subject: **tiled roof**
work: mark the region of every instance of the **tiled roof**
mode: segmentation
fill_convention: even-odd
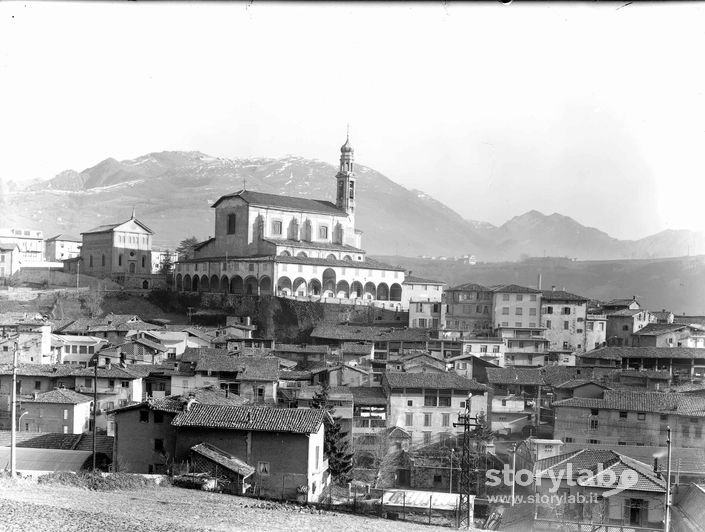
[[[247,381],[277,381],[279,378],[279,362],[277,358],[273,357],[271,358],[240,358],[240,372],[238,380]]]
[[[202,355],[219,355],[226,356],[230,353],[227,349],[223,348],[216,348],[204,347],[200,348],[186,347],[181,357],[181,362],[197,362]]]
[[[307,353],[324,354],[329,353],[330,350],[328,346],[322,345],[308,345],[286,344],[277,343],[273,351],[280,353],[286,352],[295,353]]]
[[[99,233],[111,231],[119,226],[130,221],[134,221],[138,225],[150,234],[154,234],[152,230],[147,227],[144,223],[135,218],[130,219],[119,223],[102,225],[87,231],[80,233],[82,234],[95,233]]]
[[[180,412],[172,421],[172,425],[179,427],[191,427],[254,431],[285,432],[305,434],[317,433],[323,422],[325,411],[321,409],[250,407],[237,407],[193,404],[188,412]]]
[[[489,384],[506,384],[529,385],[545,385],[543,374],[540,368],[533,369],[529,368],[521,368],[509,367],[507,368],[487,368],[487,375]]]
[[[372,343],[346,342],[343,342],[341,348],[342,352],[345,354],[352,354],[367,355],[371,354],[374,346],[374,344]]]
[[[573,379],[589,379],[593,378],[593,371],[591,368],[581,367],[569,367],[556,365],[554,366],[548,366],[541,368],[545,384],[551,386],[555,386],[570,380]]]
[[[439,389],[453,389],[471,391],[484,392],[488,390],[487,386],[470,379],[465,378],[451,372],[446,373],[437,372],[412,373],[387,371],[383,376],[391,388],[416,388]]]
[[[593,449],[583,449],[581,450],[539,460],[535,464],[537,479],[546,477],[576,480],[579,486],[589,486],[607,489],[622,487],[635,491],[666,493],[666,480],[655,475],[651,466],[611,450]],[[626,470],[636,472],[637,480],[636,484],[625,485],[621,483],[623,478],[630,478],[625,475]],[[609,471],[615,474],[605,473]]]
[[[624,305],[628,306],[635,302],[636,302],[636,300],[632,298],[626,298],[622,299],[614,299],[607,302],[602,305],[605,306],[620,306]]]
[[[681,359],[690,360],[700,358],[705,358],[705,348],[664,347],[605,347],[596,350],[581,354],[580,357],[591,359],[617,360],[637,358],[646,358]]]
[[[205,442],[192,446],[191,451],[201,455],[229,470],[235,472],[244,478],[254,474],[255,468],[231,454]]]
[[[72,235],[64,234],[59,234],[46,240],[47,242],[54,241],[79,242],[78,243],[82,242],[81,238]]]
[[[19,364],[17,367],[17,376],[36,376],[61,377],[70,375],[77,368],[67,365],[60,364],[56,365],[40,364]],[[12,364],[0,364],[0,375],[12,375]]]
[[[140,377],[122,368],[111,366],[110,368],[106,367],[99,367],[97,370],[97,378],[114,378],[128,380],[133,380]],[[93,367],[88,368],[75,368],[70,372],[70,376],[92,377],[95,375],[95,371]]]
[[[668,380],[672,379],[669,371],[647,370],[624,370],[619,373],[620,379],[624,377],[634,377],[646,379]]]
[[[155,350],[162,352],[167,352],[168,350],[163,344],[140,338],[138,338],[133,340],[134,343],[138,343]]]
[[[433,280],[416,276],[410,275],[405,276],[404,284],[420,284],[441,285],[445,285],[446,283],[441,281]]]
[[[338,266],[346,268],[352,268],[378,270],[393,271],[403,272],[404,268],[390,265],[368,258],[363,261],[356,261],[352,262],[343,260],[322,258],[304,257],[296,257],[276,256],[272,259],[278,263],[297,264],[327,266]],[[392,284],[397,281],[391,279],[388,284]]]
[[[666,319],[673,315],[673,313],[669,311],[655,311],[650,313],[652,314],[652,315],[658,318]]]
[[[337,251],[346,251],[354,253],[365,253],[365,251],[356,247],[343,244],[338,244],[326,242],[315,242],[298,240],[284,239],[267,238],[263,240],[279,246],[324,250]],[[358,262],[348,263],[349,264],[359,264]],[[282,257],[284,259],[291,257]]]
[[[449,288],[448,291],[462,291],[483,292],[488,292],[492,291],[490,288],[476,283],[469,282]]]
[[[543,293],[539,290],[514,284],[510,284],[508,285],[501,285],[492,287],[492,291],[496,293],[520,293],[539,294]]]
[[[603,398],[572,398],[553,403],[553,407],[570,407],[644,412],[659,413],[695,417],[705,417],[705,397],[687,394],[635,391],[611,390],[605,390]]]
[[[643,309],[624,309],[620,310],[614,311],[607,314],[608,317],[612,316],[617,317],[630,317],[640,313],[645,312]]]
[[[29,399],[23,399],[24,402],[46,403],[63,404],[74,404],[74,405],[92,401],[91,397],[81,394],[69,389],[61,388],[37,394],[36,397]]]
[[[705,325],[705,316],[689,316],[681,315],[683,316],[674,315],[674,322],[679,323],[694,324]]]
[[[608,387],[594,380],[588,379],[573,379],[569,380],[554,387],[560,389],[574,389],[587,384],[592,384],[600,387],[604,389],[608,389]]]
[[[542,290],[542,300],[547,301],[571,301],[586,302],[590,300],[584,297],[561,290]]]
[[[657,336],[661,334],[665,334],[682,330],[687,329],[690,325],[676,323],[670,324],[665,324],[649,323],[641,329],[631,334],[641,336]]]
[[[242,406],[248,402],[239,396],[234,394],[227,394],[210,386],[191,390],[188,394],[177,395],[173,395],[157,399],[151,398],[140,403],[136,403],[115,409],[113,412],[120,412],[133,409],[146,407],[153,410],[171,413],[177,413],[183,411],[185,405],[189,398],[193,398],[197,403],[207,405],[236,406]]]
[[[416,329],[397,328],[354,325],[327,325],[325,324],[316,326],[311,333],[312,338],[334,339],[338,340],[375,342],[378,341],[396,341],[425,342],[428,336],[427,331]]]
[[[308,381],[311,379],[312,375],[311,371],[299,370],[281,370],[279,379],[286,381],[287,380],[295,380]]]
[[[211,207],[216,208],[223,200],[236,197],[240,197],[246,202],[251,205],[264,206],[279,209],[300,212],[306,212],[326,214],[344,217],[348,214],[329,201],[308,199],[304,198],[271,194],[247,190],[242,190],[228,195],[221,196]]]
[[[10,244],[0,243],[0,250],[5,251],[12,251],[19,248],[20,247],[16,244]]]
[[[353,396],[354,405],[371,406],[386,406],[386,397],[384,393],[384,389],[380,386],[376,386],[372,387],[348,387]]]

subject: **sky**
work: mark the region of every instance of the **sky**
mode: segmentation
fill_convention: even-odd
[[[0,179],[19,181],[50,178],[66,169],[84,170],[109,157],[122,160],[161,150],[195,150],[225,158],[296,155],[336,163],[348,123],[358,163],[374,168],[404,187],[420,190],[447,204],[466,218],[500,224],[531,209],[567,215],[619,238],[637,239],[668,228],[705,231],[704,201],[705,81],[702,53],[705,48],[705,3],[568,3],[562,4],[440,3],[152,3],[9,2],[0,3]]]

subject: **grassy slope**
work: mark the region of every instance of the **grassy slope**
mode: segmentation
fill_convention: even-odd
[[[5,479],[0,482],[0,512],[3,516],[2,529],[41,532],[48,530],[101,530],[105,532],[137,530],[181,531],[192,530],[215,531],[252,530],[287,531],[296,530],[348,530],[376,532],[399,532],[416,530],[433,531],[450,529],[329,512],[316,513],[256,508],[258,500],[170,487],[121,491],[99,492],[70,487],[40,485],[28,479],[16,481]]]

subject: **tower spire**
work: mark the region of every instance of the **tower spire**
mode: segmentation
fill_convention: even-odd
[[[133,206],[132,210],[131,219],[135,219],[136,217],[135,211],[135,207]]]

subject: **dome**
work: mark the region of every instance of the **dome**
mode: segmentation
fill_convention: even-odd
[[[351,153],[353,152],[353,148],[348,137],[346,140],[345,144],[341,146],[341,153]]]

